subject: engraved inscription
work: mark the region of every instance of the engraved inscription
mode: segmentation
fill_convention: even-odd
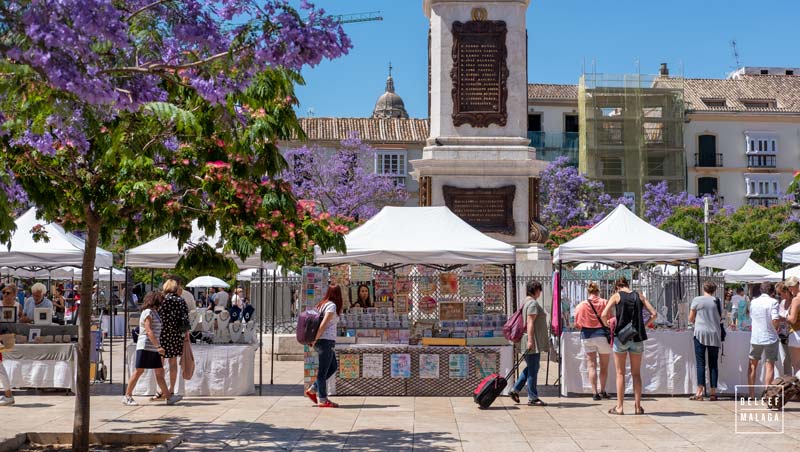
[[[516,233],[513,218],[513,205],[515,190],[515,185],[489,189],[473,188],[466,189],[449,186],[443,186],[443,193],[445,204],[449,209],[470,225],[483,232],[493,232],[512,235]]]
[[[451,71],[453,104],[453,117],[454,125],[470,124],[474,127],[487,127],[491,124],[505,125],[507,120],[507,111],[506,107],[508,70],[506,64],[506,25],[504,21],[487,21],[456,22],[453,25],[453,67]]]

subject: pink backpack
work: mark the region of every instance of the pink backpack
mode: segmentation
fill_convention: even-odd
[[[503,335],[508,340],[515,343],[520,341],[526,331],[526,319],[523,313],[524,309],[524,305],[519,308],[503,326]]]

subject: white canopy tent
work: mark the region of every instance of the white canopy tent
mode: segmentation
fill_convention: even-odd
[[[378,265],[409,264],[436,264],[447,265],[470,264],[515,264],[515,247],[485,235],[465,222],[445,207],[395,207],[387,206],[371,219],[345,236],[347,253],[330,252],[323,254],[317,246],[315,250],[315,262],[325,264],[358,263]]]
[[[723,273],[726,283],[744,282],[745,283],[754,283],[768,281],[776,282],[782,280],[780,273],[777,274],[777,278],[773,277],[773,272],[750,259],[748,259],[745,265],[740,269],[735,271],[729,270],[724,271]]]
[[[800,263],[800,241],[784,249],[782,253],[782,262],[787,263]]]
[[[746,265],[753,250],[750,249],[704,256],[700,258],[700,266],[734,271],[739,270]]]
[[[258,277],[259,268],[249,268],[240,271],[237,275],[236,280],[242,282],[248,282],[255,281]],[[276,276],[281,277],[284,273],[284,268],[273,263],[266,265],[264,273],[264,277],[272,278],[273,273],[277,272]],[[295,272],[287,271],[285,276],[298,276]]]
[[[126,278],[125,270],[114,268],[112,274],[114,276],[109,277],[109,269],[106,268],[104,269],[95,270],[93,275],[95,280],[103,282],[108,282],[111,278],[113,282],[124,282]],[[77,279],[81,278],[82,274],[82,269],[78,268],[79,269],[75,269],[75,278]]]
[[[621,204],[608,215],[590,229],[578,237],[560,246],[554,251],[554,263],[567,262],[641,263],[648,262],[665,262],[694,260],[700,257],[698,246],[659,229],[642,220]]]
[[[800,265],[785,269],[785,277],[787,278],[791,276],[796,276],[794,277],[800,278]],[[783,270],[778,272],[770,273],[765,281],[784,281],[784,274]]]
[[[208,237],[195,220],[192,224],[192,230],[189,240],[181,249],[178,245],[178,239],[169,234],[165,234],[149,242],[125,252],[125,266],[132,268],[156,268],[165,269],[174,268],[181,257],[191,244],[197,244],[205,242],[216,248],[221,241],[218,233],[212,237]],[[261,258],[257,255],[251,256],[244,261],[233,255],[228,255],[233,259],[240,269],[258,267],[262,266]]]
[[[0,246],[0,265],[15,268],[28,267],[26,268],[51,269],[67,266],[78,266],[82,265],[85,246],[85,241],[72,234],[67,233],[60,225],[53,223],[47,223],[37,219],[35,207],[30,209],[15,220],[16,228],[11,238],[9,247]],[[112,266],[113,258],[112,253],[99,247],[97,247],[95,266],[108,268]],[[43,225],[48,241],[35,241],[30,230],[38,225]]]

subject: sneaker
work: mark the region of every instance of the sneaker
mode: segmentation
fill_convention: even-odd
[[[9,406],[14,404],[15,400],[13,396],[10,397],[6,396],[0,396],[0,406]]]
[[[304,395],[310,399],[315,405],[318,404],[318,400],[317,395],[316,393],[312,391],[312,387],[309,387],[308,389],[304,391]]]
[[[609,399],[611,398],[609,394],[605,391],[604,390],[601,394],[602,398],[605,399]]]
[[[594,402],[595,401],[601,401],[602,399],[601,395],[597,393],[595,393],[592,398]]]
[[[335,403],[330,401],[331,400],[327,400],[323,402],[321,402],[318,406],[318,407],[323,408],[337,408],[340,406],[339,405]]]
[[[174,405],[181,400],[182,400],[182,397],[178,395],[174,395],[173,393],[173,395],[169,397],[166,401],[166,405],[170,406]]]
[[[520,401],[518,393],[515,391],[510,391],[508,395],[516,404],[520,403]]]
[[[129,396],[125,396],[122,401],[123,405],[130,406],[138,406],[138,404],[134,399],[133,397]]]

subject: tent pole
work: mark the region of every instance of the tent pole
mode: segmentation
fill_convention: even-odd
[[[129,294],[129,267],[124,267],[125,275],[125,290],[123,302],[124,320],[123,343],[123,375],[122,379],[123,387],[123,394],[125,394],[127,382],[126,378],[127,356],[127,332],[129,327],[128,318],[128,299],[131,294]]]
[[[272,300],[272,308],[271,331],[271,350],[270,373],[270,385],[274,385],[274,373],[275,351],[275,324],[276,308],[277,286],[277,265],[273,272]]]
[[[113,293],[113,264],[109,269],[109,292],[108,296],[109,316],[109,367],[109,384],[113,384],[113,348],[114,328],[115,318],[113,301],[112,297]],[[99,280],[99,269],[98,271],[98,282]]]
[[[702,295],[700,271],[699,257],[696,261],[696,269],[697,275],[696,279],[697,285],[697,295],[700,296]]]
[[[259,396],[262,396],[263,378],[263,320],[264,298],[265,289],[264,286],[264,268],[262,263],[260,270],[260,284],[259,291],[260,289],[259,304]]]
[[[784,262],[782,260],[781,264],[782,272],[782,280],[785,281],[786,279],[786,267]]]
[[[558,268],[558,283],[556,288],[557,292],[558,311],[560,316],[559,321],[559,333],[557,337],[557,343],[559,350],[559,354],[561,349],[561,332],[563,332],[563,327],[561,324],[561,310],[562,292],[561,287],[563,283],[562,263],[563,262],[559,261]],[[561,398],[563,384],[561,370],[561,362],[559,362],[558,371],[558,378],[559,386],[558,397]],[[548,364],[549,366],[550,359],[548,355]],[[548,354],[549,356],[549,347],[548,349]]]

